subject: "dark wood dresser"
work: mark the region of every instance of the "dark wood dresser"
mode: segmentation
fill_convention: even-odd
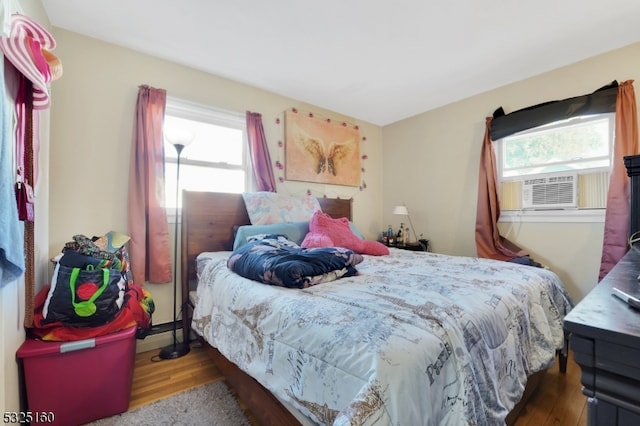
[[[584,394],[588,397],[588,425],[640,425],[640,311],[630,307],[627,303],[612,295],[613,286],[640,299],[640,253],[631,249],[607,275],[564,319],[564,327],[569,337],[575,360],[581,368],[581,379]],[[640,156],[625,157],[625,162],[631,181],[631,233],[637,231],[640,215],[638,208],[640,197]]]
[[[588,295],[565,317],[564,328],[570,335],[570,344],[576,362],[581,368],[581,379],[584,394],[588,397],[588,422],[589,426],[602,425],[640,425],[640,311],[631,308],[623,301],[612,295],[612,286],[631,294],[640,297],[640,284],[637,279],[640,269],[640,254],[631,250]]]

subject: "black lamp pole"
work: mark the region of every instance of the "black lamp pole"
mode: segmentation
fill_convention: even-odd
[[[181,357],[189,353],[190,349],[188,342],[189,336],[183,336],[183,343],[178,342],[176,332],[177,334],[177,314],[176,310],[177,288],[177,269],[178,213],[179,189],[180,167],[180,159],[182,150],[186,146],[177,142],[174,146],[177,152],[177,165],[176,188],[176,194],[175,198],[176,204],[176,209],[174,235],[173,277],[173,337],[173,342],[172,344],[161,349],[159,356],[162,359],[173,359]]]

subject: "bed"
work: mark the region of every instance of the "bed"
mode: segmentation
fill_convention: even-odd
[[[561,321],[572,305],[558,277],[546,269],[489,260],[391,249],[389,256],[364,256],[357,275],[301,289],[274,287],[240,277],[225,266],[234,243],[234,227],[251,223],[241,194],[183,192],[182,247],[183,332],[188,335],[192,330],[210,345],[212,359],[261,424],[509,424],[544,371],[553,365],[556,353],[567,349]],[[352,200],[320,198],[320,208],[333,218],[351,218]]]

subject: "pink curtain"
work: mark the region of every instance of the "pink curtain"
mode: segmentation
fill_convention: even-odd
[[[495,156],[490,135],[490,129],[493,118],[487,117],[485,134],[481,154],[479,176],[479,180],[475,237],[478,257],[489,258],[499,260],[508,260],[528,255],[523,250],[507,239],[499,234],[498,221],[500,214],[500,209],[497,190],[498,184],[496,162]]]
[[[164,184],[165,180],[163,136],[163,126],[166,101],[166,91],[144,85],[139,87],[134,126],[130,165],[128,204],[128,216],[130,241],[129,246],[130,265],[135,285],[142,285],[146,282],[155,283],[167,283],[173,280],[170,255],[168,222],[164,205]]]
[[[276,192],[276,184],[266,139],[262,123],[261,114],[247,111],[246,116],[247,129],[248,133],[249,151],[251,159],[253,172],[256,183],[256,191],[263,191]]]
[[[623,82],[619,86],[616,101],[615,133],[614,154],[612,164],[605,217],[604,237],[599,279],[603,278],[610,270],[624,255],[628,249],[627,242],[629,235],[630,216],[629,195],[629,181],[623,160],[623,156],[634,155],[638,153],[638,134],[637,113],[633,80]]]

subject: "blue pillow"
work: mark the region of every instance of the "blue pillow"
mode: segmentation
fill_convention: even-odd
[[[309,231],[309,221],[301,222],[281,223],[265,225],[244,225],[238,227],[234,241],[233,248],[234,252],[238,248],[247,243],[248,238],[255,235],[268,234],[279,234],[286,235],[289,240],[300,245]],[[352,222],[349,222],[351,231],[360,239],[366,239],[363,235],[355,226]]]
[[[349,222],[349,224],[351,232],[359,238],[363,240],[365,239],[364,235],[360,232],[352,222]]]
[[[291,241],[299,245],[300,245],[306,235],[309,231],[309,221],[302,221],[304,222],[281,223],[265,225],[245,225],[238,227],[235,238],[233,248],[234,252],[238,248],[247,243],[248,238],[255,235],[266,234],[281,234],[286,236]]]

